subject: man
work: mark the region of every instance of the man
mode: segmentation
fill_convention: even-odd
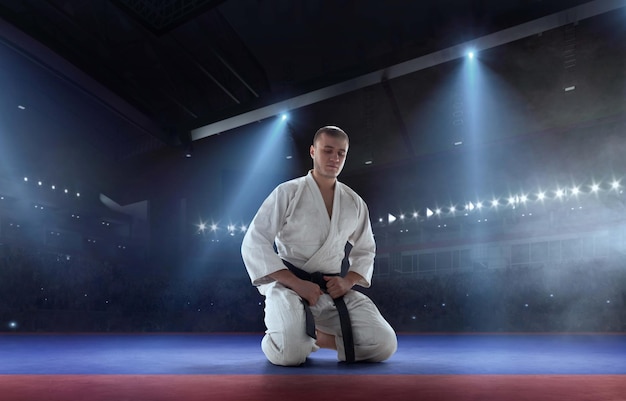
[[[321,348],[337,349],[338,360],[378,362],[388,359],[397,350],[397,340],[395,332],[368,297],[351,288],[356,285],[369,288],[373,270],[375,244],[366,204],[356,193],[337,179],[344,166],[349,144],[348,135],[338,127],[327,126],[318,130],[309,149],[314,168],[307,175],[279,185],[264,201],[249,227],[242,243],[242,256],[252,282],[265,297],[265,323],[267,330],[262,342],[262,349],[269,361],[276,365],[293,366],[303,364],[310,353]],[[353,246],[349,255],[350,268],[344,278],[339,275],[347,241]]]

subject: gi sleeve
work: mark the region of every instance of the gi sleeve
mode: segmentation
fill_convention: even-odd
[[[252,221],[243,239],[241,250],[243,260],[253,285],[257,286],[274,281],[268,275],[285,268],[280,257],[276,253],[274,249],[274,241],[285,220],[285,216],[288,204],[288,195],[278,187],[265,199]]]
[[[374,261],[376,250],[376,246],[369,216],[369,211],[364,201],[360,199],[357,203],[358,207],[358,223],[353,234],[349,237],[349,241],[352,246],[349,256],[349,260],[350,266],[349,271],[354,271],[364,278],[357,284],[366,288],[370,287],[374,266]]]

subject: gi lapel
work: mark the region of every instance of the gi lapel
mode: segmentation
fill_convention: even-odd
[[[334,269],[336,268],[340,270],[342,266],[325,266],[328,260],[327,256],[335,243],[336,243],[338,234],[337,229],[337,222],[340,216],[341,204],[340,200],[341,198],[341,184],[337,182],[334,190],[332,214],[329,219],[328,234],[325,241],[322,245],[311,257],[304,265],[301,269],[311,272],[323,270]],[[323,210],[325,215],[328,215],[319,189],[314,180],[307,181],[310,186],[312,181],[313,188],[311,188],[318,198],[320,206]]]

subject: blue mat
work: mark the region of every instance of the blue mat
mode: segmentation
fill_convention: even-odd
[[[201,334],[0,334],[0,374],[249,374],[384,374],[402,375],[531,374],[626,374],[626,335],[564,334],[524,335],[511,334],[449,335],[399,335],[399,351],[388,361],[378,364],[359,364],[349,365],[337,362],[335,351],[321,350],[313,354],[302,367],[288,368],[273,366],[265,358],[260,348],[261,334],[235,334],[229,335]]]

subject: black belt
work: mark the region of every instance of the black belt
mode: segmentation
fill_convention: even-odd
[[[343,297],[333,299],[338,312],[343,338],[346,362],[350,363],[355,362],[355,356],[353,335],[351,322],[348,310]],[[324,274],[319,272],[309,273],[296,267],[283,259],[283,262],[294,275],[303,280],[314,282],[319,285],[323,292],[327,293],[326,282],[323,276],[339,276],[339,274]],[[301,299],[305,309],[306,321],[306,333],[312,338],[316,339],[314,318],[307,300]]]

